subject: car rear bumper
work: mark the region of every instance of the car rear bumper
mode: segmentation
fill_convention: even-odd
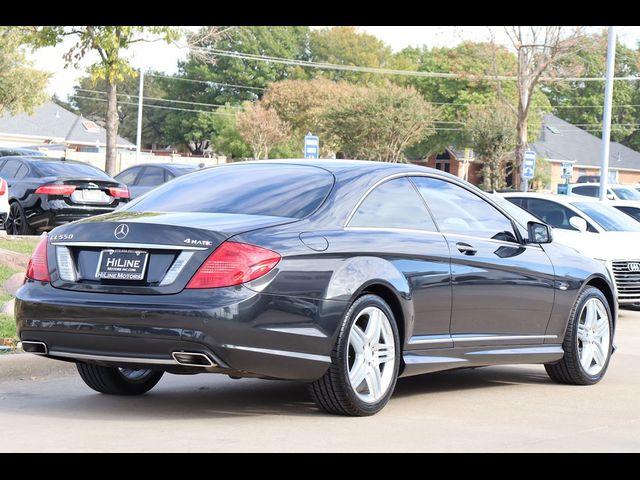
[[[74,206],[69,205],[60,200],[43,202],[36,208],[25,208],[29,225],[34,229],[40,231],[49,230],[62,225],[78,220],[112,212],[116,209],[118,205],[106,205],[102,206],[98,205]]]
[[[242,286],[211,290],[186,290],[174,295],[125,295],[61,290],[38,282],[28,281],[17,293],[15,310],[19,337],[24,342],[42,342],[46,347],[46,355],[54,359],[83,361],[115,366],[144,366],[185,373],[208,371],[239,375],[309,381],[321,377],[328,367],[338,327],[348,304],[335,301],[288,298],[257,293]],[[182,366],[175,357],[176,352],[202,353],[210,362],[202,366]],[[298,312],[295,308],[296,302],[300,307]]]

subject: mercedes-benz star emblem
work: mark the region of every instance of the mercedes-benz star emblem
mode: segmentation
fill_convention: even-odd
[[[121,224],[116,227],[116,228],[114,232],[115,237],[120,240],[124,239],[128,234],[129,232],[129,227],[125,224]]]

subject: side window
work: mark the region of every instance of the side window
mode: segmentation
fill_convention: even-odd
[[[171,172],[169,170],[165,170],[165,181],[167,181],[167,182],[175,178],[175,175]]]
[[[571,192],[580,195],[592,197],[598,197],[599,195],[599,187],[597,186],[580,186],[571,189]]]
[[[157,167],[151,167],[147,166],[140,177],[138,178],[137,185],[140,186],[157,186],[164,183],[164,169]]]
[[[426,177],[411,177],[429,207],[441,232],[445,233],[469,235],[489,239],[517,242],[517,238],[513,231],[513,227],[510,220],[498,210],[479,196],[461,187],[442,180]]]
[[[407,178],[398,178],[386,182],[380,185],[369,194],[361,204],[349,222],[349,226],[368,227],[413,229],[433,231],[437,230],[422,200]]]
[[[27,176],[27,175],[29,171],[28,167],[24,164],[21,164],[16,173],[14,178],[17,180],[21,179]]]
[[[569,220],[572,216],[579,216],[574,212],[565,206],[551,201],[533,198],[528,198],[528,211],[545,222],[555,228],[559,228],[569,230],[577,230],[572,226],[570,225]]]
[[[134,167],[123,172],[114,177],[117,181],[121,182],[127,185],[132,185],[141,169],[141,167]]]
[[[22,165],[22,161],[11,159],[7,160],[0,171],[0,176],[5,178],[9,178],[13,179],[16,178],[16,174]]]

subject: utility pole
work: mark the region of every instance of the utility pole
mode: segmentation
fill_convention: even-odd
[[[140,68],[139,81],[138,109],[137,124],[136,149],[136,163],[139,163],[139,159],[141,150],[141,141],[142,125],[143,103],[144,76],[143,68]]]
[[[611,117],[613,86],[613,80],[615,65],[616,41],[615,26],[608,26],[608,46],[607,51],[606,74],[604,109],[603,119],[602,142],[600,177],[600,186],[599,197],[600,201],[606,200],[606,195],[608,180],[610,141]]]

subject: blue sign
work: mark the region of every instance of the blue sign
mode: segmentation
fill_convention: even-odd
[[[535,151],[527,150],[524,155],[523,167],[522,174],[523,179],[532,179],[534,176],[536,155]]]
[[[304,137],[304,155],[306,159],[319,159],[319,137],[309,134]]]

